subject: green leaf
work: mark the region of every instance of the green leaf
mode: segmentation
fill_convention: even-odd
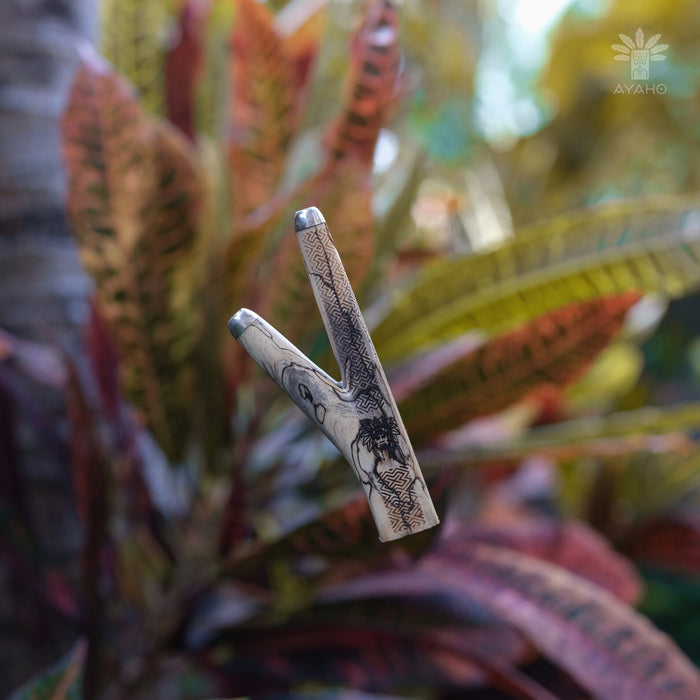
[[[100,6],[100,48],[103,55],[114,67],[116,71],[127,78],[139,91],[142,103],[147,110],[155,114],[162,114],[164,106],[164,73],[166,42],[168,24],[172,17],[171,7],[175,4],[170,0],[104,0]]]
[[[189,307],[192,283],[187,277],[203,205],[203,194],[198,167],[185,139],[172,128],[145,115],[124,81],[95,63],[84,63],[78,72],[63,123],[64,155],[69,177],[69,213],[83,263],[97,283],[97,304],[113,335],[123,364],[125,391],[146,418],[149,428],[170,457],[180,456],[187,435],[189,406],[185,405],[187,377],[187,361],[195,341],[195,317]]]
[[[700,424],[700,403],[690,402],[666,407],[648,406],[638,409],[613,413],[605,416],[592,416],[563,422],[534,429],[519,442],[533,448],[537,446],[548,446],[569,444],[591,440],[639,435],[656,435],[697,429]]]
[[[475,329],[497,332],[568,303],[635,290],[656,292],[676,298],[700,284],[700,215],[697,198],[650,198],[603,205],[593,209],[566,215],[523,229],[507,244],[490,251],[435,263],[423,269],[407,287],[387,295],[371,333],[382,361],[393,361],[411,352]]]
[[[629,293],[614,297],[604,297],[587,302],[572,304],[543,315],[521,328],[498,337],[456,359],[445,354],[445,350],[434,351],[406,366],[403,371],[404,379],[399,378],[392,386],[404,422],[412,441],[418,444],[425,443],[442,433],[455,429],[475,418],[505,409],[547,383],[562,388],[580,376],[623,325],[626,312],[639,299],[637,294]]]
[[[570,459],[578,457],[598,455],[605,456],[651,451],[659,453],[686,450],[691,443],[681,432],[700,427],[700,404],[689,403],[668,407],[648,407],[601,416],[588,416],[535,428],[520,436],[497,444],[475,445],[449,450],[433,450],[425,454],[420,463],[440,465],[465,462],[519,459],[531,454],[545,454],[556,459]]]
[[[87,650],[85,642],[79,641],[71,651],[55,664],[33,679],[12,694],[7,700],[82,700],[81,679],[82,670]]]

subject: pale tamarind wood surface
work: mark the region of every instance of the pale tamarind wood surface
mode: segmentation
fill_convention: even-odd
[[[341,381],[337,382],[316,365],[274,328],[252,311],[243,308],[228,321],[231,333],[265,372],[283,389],[307,416],[334,444],[353,468],[365,490],[381,541],[389,541],[436,526],[439,521],[419,466],[361,312],[324,218],[316,207],[298,211],[295,218],[296,234],[306,268],[322,318],[341,372]]]

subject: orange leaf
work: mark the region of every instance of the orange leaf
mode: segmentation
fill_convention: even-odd
[[[317,58],[319,46],[326,24],[327,8],[325,2],[314,1],[306,3],[290,3],[277,15],[276,24],[280,33],[283,37],[284,48],[294,67],[295,87],[297,91],[302,91],[307,87],[309,76]]]
[[[229,160],[234,226],[250,213],[270,199],[275,192],[285,163],[285,156],[292,133],[295,115],[294,68],[274,27],[273,16],[267,7],[255,0],[236,0],[237,15],[230,39],[231,61]]]
[[[412,440],[419,443],[429,441],[432,437],[457,428],[472,419],[505,409],[546,384],[562,387],[577,379],[621,328],[627,311],[639,298],[638,293],[628,293],[613,297],[601,297],[591,301],[572,304],[540,316],[523,327],[494,339],[475,350],[470,350],[456,359],[442,347],[403,367],[401,381],[394,383],[393,388],[404,422]]]
[[[350,65],[344,87],[344,105],[341,113],[328,132],[326,146],[332,158],[339,159],[352,153],[365,160],[371,162],[378,134],[396,100],[399,69],[398,28],[398,16],[391,0],[368,0],[363,24],[352,39]]]

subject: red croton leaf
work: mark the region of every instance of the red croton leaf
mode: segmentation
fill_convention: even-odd
[[[671,639],[657,630],[644,618],[602,587],[553,564],[506,547],[480,543],[479,539],[500,539],[477,531],[472,540],[463,532],[450,535],[416,563],[398,564],[385,571],[374,572],[324,586],[317,594],[319,600],[336,604],[363,599],[403,598],[412,601],[412,609],[420,609],[420,602],[438,597],[456,613],[481,608],[523,633],[547,656],[570,674],[579,683],[600,698],[638,700],[689,700],[700,696],[700,675]],[[578,544],[553,553],[542,547],[547,538],[530,534],[522,538],[508,537],[508,544],[569,564],[590,576],[607,560],[613,569],[622,570],[619,558],[587,537],[590,556],[599,558],[589,566],[570,551],[579,548]],[[619,594],[630,596],[632,579],[624,587],[607,579],[606,583]]]
[[[96,692],[97,657],[102,631],[104,608],[102,599],[103,555],[108,539],[108,522],[110,510],[109,495],[111,478],[110,471],[110,459],[98,427],[95,412],[86,397],[78,370],[75,365],[69,365],[69,374],[66,401],[71,430],[71,459],[78,512],[83,523],[84,533],[81,556],[81,574],[82,598],[84,609],[84,626],[88,643],[88,648],[84,680],[86,696]]]
[[[210,10],[211,0],[187,0],[183,6],[179,18],[177,35],[165,58],[165,93],[166,111],[169,121],[180,129],[190,140],[194,140],[195,130],[195,100],[197,83],[203,69],[204,57],[205,23]]]
[[[464,344],[465,353],[457,357],[441,348],[409,363],[402,369],[400,382],[392,386],[403,419],[412,441],[418,444],[428,442],[440,434],[457,428],[475,418],[503,410],[545,385],[565,386],[579,377],[590,365],[597,355],[621,329],[627,311],[639,298],[639,293],[631,292],[612,297],[602,297],[589,301],[571,304],[538,317],[523,327],[500,336],[471,351],[469,343]]]
[[[95,304],[93,303],[88,321],[85,330],[84,346],[96,383],[100,398],[101,408],[106,417],[111,421],[117,421],[120,404],[123,400],[121,389],[118,353],[109,333],[107,326],[101,317]]]
[[[438,552],[423,559],[417,568],[426,575],[439,578],[445,588],[460,596],[468,596],[494,614],[523,632],[542,652],[565,669],[582,685],[598,697],[613,700],[693,700],[700,697],[700,674],[671,639],[654,628],[648,621],[601,588],[556,566],[504,548],[478,545],[456,566],[454,559]]]
[[[613,550],[604,538],[583,522],[573,521],[563,521],[546,517],[520,517],[504,524],[472,524],[445,522],[442,538],[439,547],[440,551],[459,560],[464,552],[476,544],[487,544],[515,550],[541,560],[553,563],[604,588],[624,602],[630,604],[636,603],[641,593],[641,580],[634,568],[627,560]]]

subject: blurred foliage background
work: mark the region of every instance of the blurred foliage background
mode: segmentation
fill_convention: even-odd
[[[65,319],[50,319],[30,336],[8,316],[0,336],[0,387],[3,404],[0,553],[9,600],[5,637],[25,640],[0,670],[0,689],[9,691],[52,659],[64,658],[16,692],[15,698],[122,697],[561,697],[697,697],[700,642],[697,631],[699,532],[700,321],[694,296],[700,282],[698,9],[693,3],[572,1],[344,0],[102,0],[96,48],[68,38],[79,65],[65,97],[60,136],[68,183],[65,199],[73,239],[93,283],[81,287],[79,330],[69,342],[56,330]],[[227,336],[226,319],[241,306],[253,307],[335,377],[337,373],[291,230],[293,211],[314,204],[323,210],[361,304],[444,524],[438,530],[380,546],[351,470]],[[39,443],[62,464],[68,517],[39,528],[25,461]],[[639,30],[668,46],[645,82],[635,82],[612,46]],[[76,552],[58,564],[46,554],[62,526],[74,532]],[[8,274],[1,290],[9,300],[31,293],[32,280]],[[68,417],[67,426],[41,405],[45,391]],[[670,641],[647,628],[634,606],[670,635]],[[5,228],[2,245],[11,250],[23,233]]]

